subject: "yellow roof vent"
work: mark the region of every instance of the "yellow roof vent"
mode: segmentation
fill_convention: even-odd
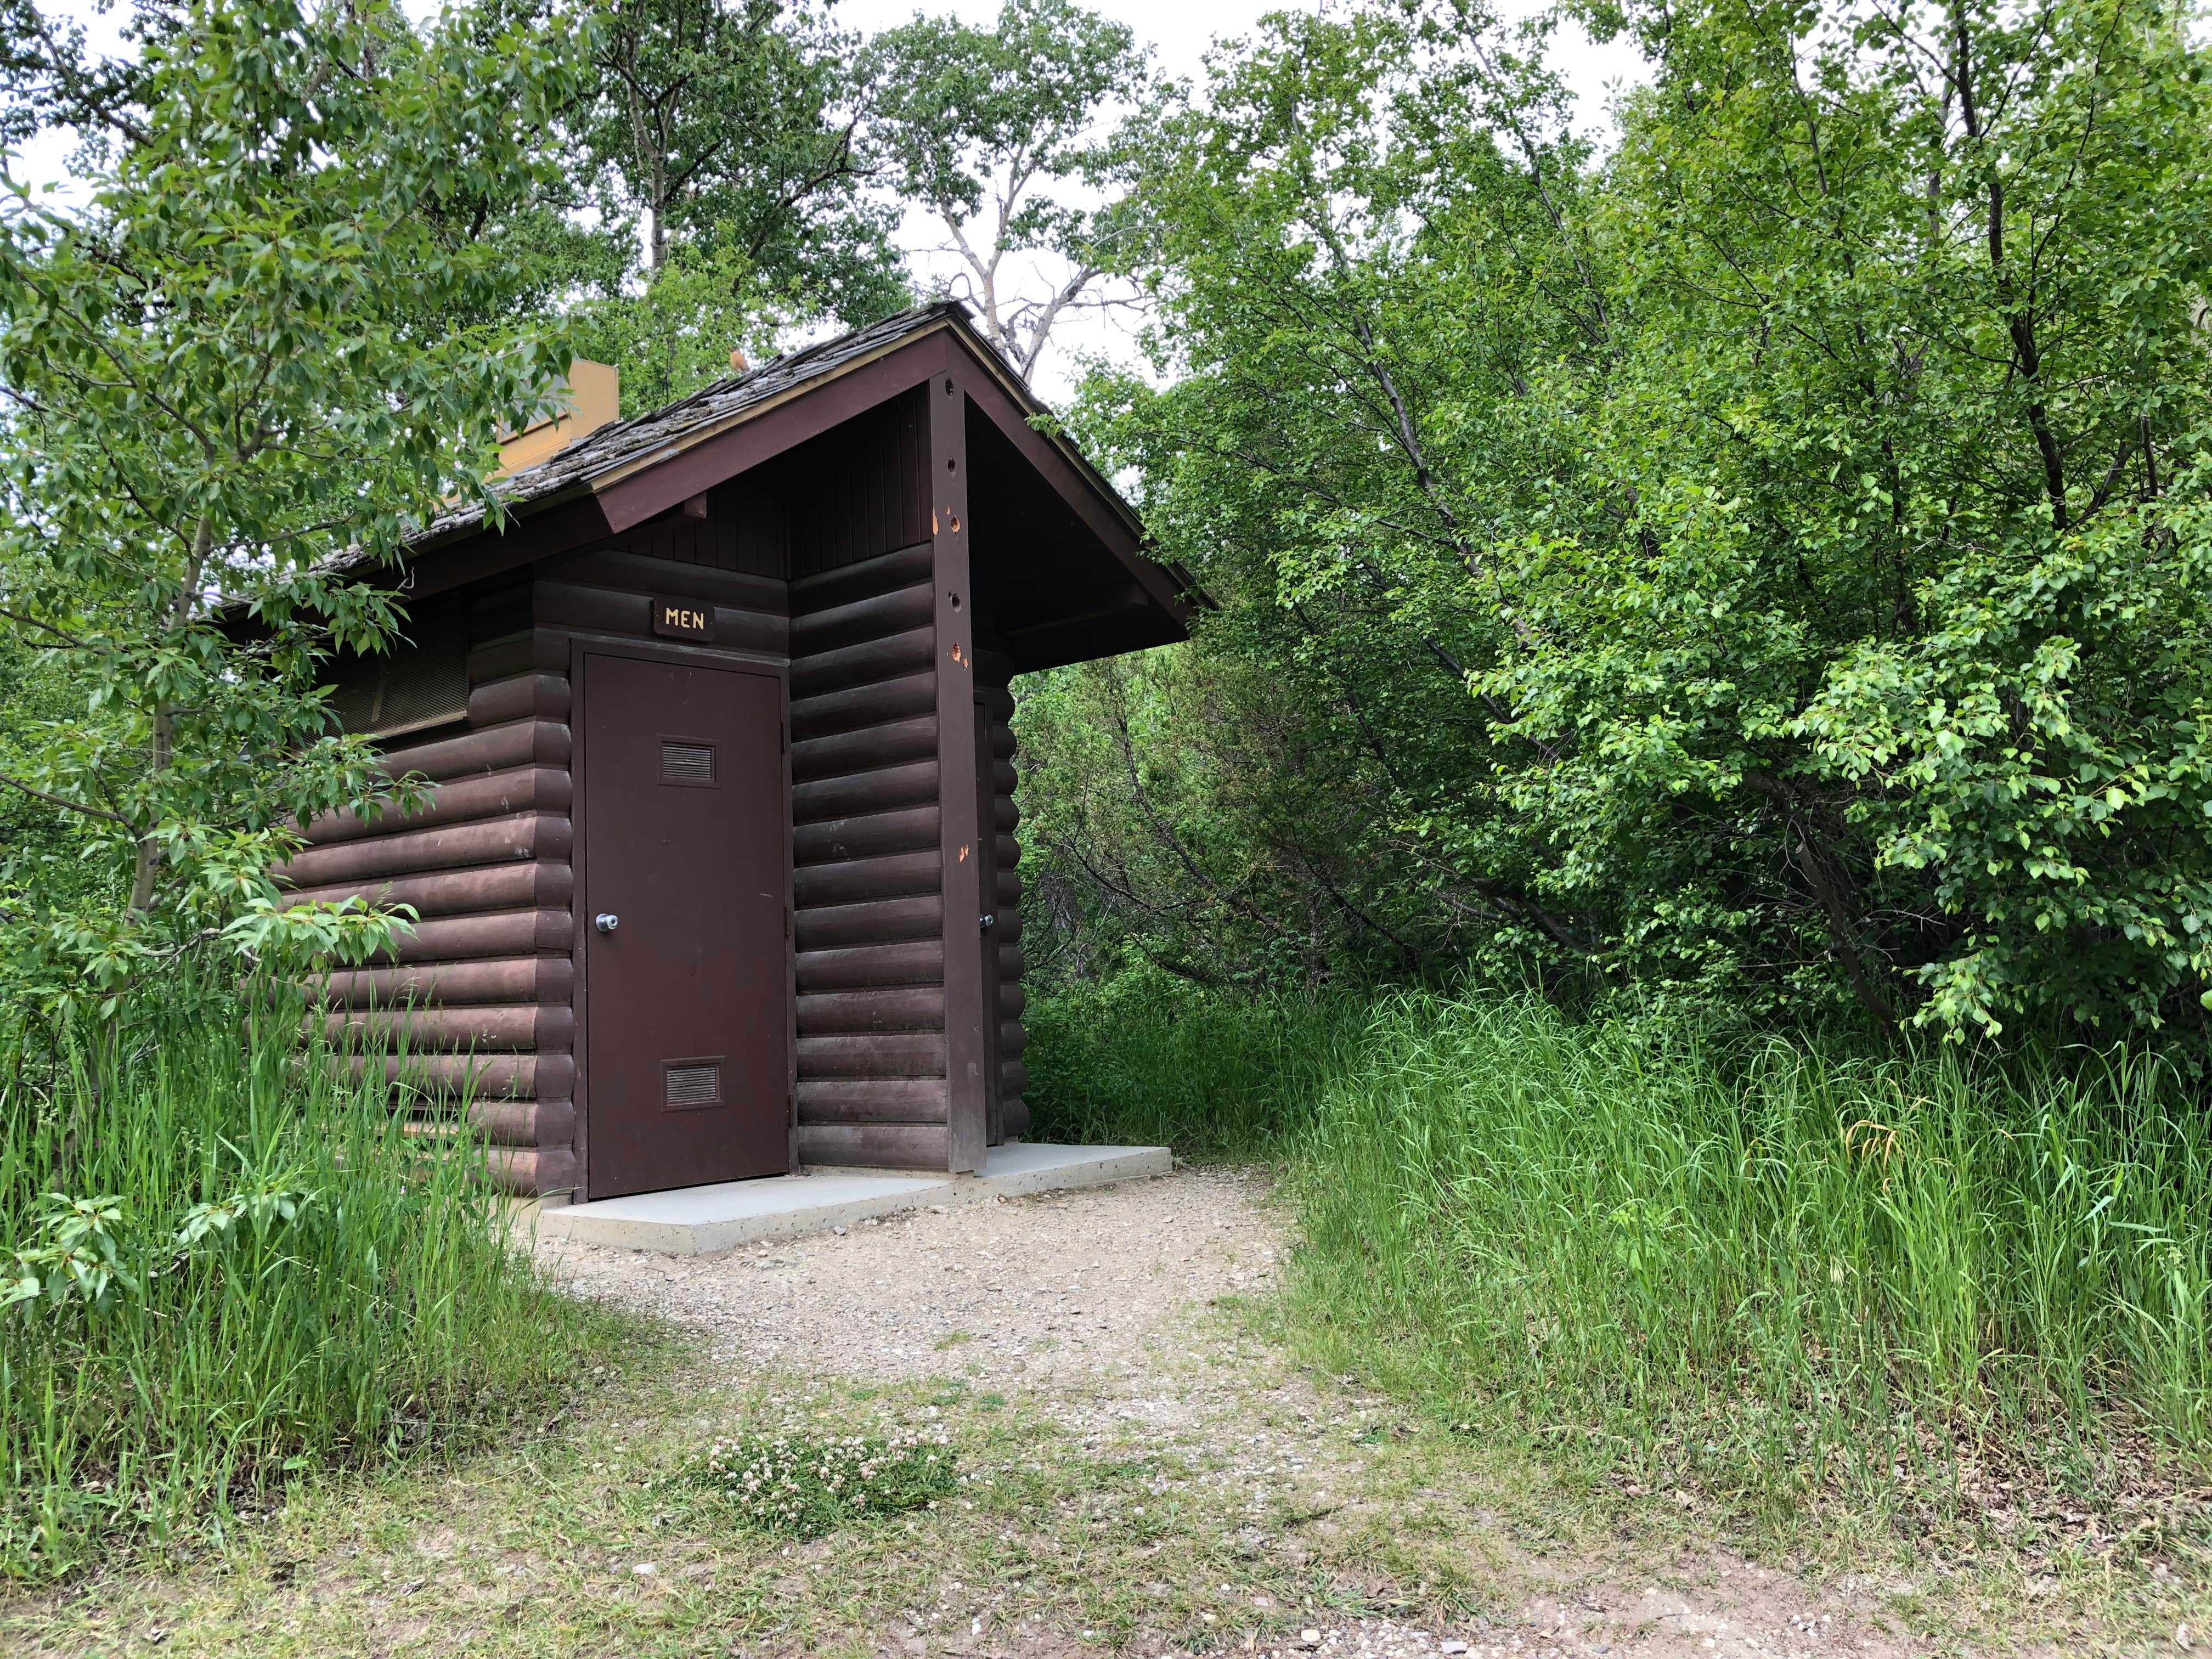
[[[564,407],[559,414],[539,421],[501,443],[501,465],[494,477],[505,477],[538,465],[592,432],[618,419],[619,376],[616,367],[581,359],[574,361],[560,390]]]

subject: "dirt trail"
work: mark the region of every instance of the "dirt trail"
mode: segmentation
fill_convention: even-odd
[[[1926,1649],[1875,1626],[1880,1605],[1869,1588],[1847,1582],[1821,1588],[1717,1551],[1655,1559],[1528,1551],[1489,1510],[1500,1494],[1440,1490],[1377,1497],[1374,1478],[1401,1413],[1382,1399],[1314,1382],[1209,1309],[1218,1299],[1268,1290],[1288,1243],[1281,1215],[1249,1174],[1184,1171],[1118,1188],[950,1208],[701,1259],[677,1259],[549,1241],[539,1249],[581,1292],[617,1301],[704,1333],[717,1364],[869,1381],[948,1374],[1023,1398],[1093,1447],[1144,1447],[1250,1505],[1249,1547],[1327,1563],[1340,1577],[1361,1537],[1386,1537],[1400,1524],[1444,1525],[1495,1612],[1457,1627],[1317,1614],[1249,1649],[1242,1634],[1212,1651],[1353,1655],[1902,1655]],[[903,1627],[884,1632],[882,1651],[1043,1655],[1092,1648],[1074,1632],[977,1630],[949,1645]],[[1300,1531],[1267,1520],[1286,1510],[1321,1520]],[[1381,1595],[1390,1576],[1378,1563],[1370,1584]]]

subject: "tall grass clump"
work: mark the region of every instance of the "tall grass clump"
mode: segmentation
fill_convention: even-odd
[[[1025,1012],[1027,1089],[1035,1139],[1079,1144],[1164,1145],[1193,1159],[1264,1157],[1296,1126],[1341,1048],[1362,1030],[1367,1002],[1346,994],[1248,998],[1205,991],[1161,974],[1139,971],[1058,988],[1030,1003]]]
[[[301,1044],[298,999],[179,984],[110,1022],[14,1027],[0,1074],[0,1571],[48,1577],[127,1537],[179,1542],[220,1528],[237,1502],[313,1467],[366,1464],[495,1424],[541,1397],[568,1368],[588,1316],[544,1286],[509,1240],[501,1199],[484,1183],[470,1146],[410,1135],[378,1062],[356,1066]]]
[[[1574,1025],[1538,1000],[1407,994],[1381,1003],[1355,1056],[1326,1081],[1291,1163],[1309,1238],[1297,1295],[1306,1324],[1334,1361],[1383,1372],[1467,1412],[1598,1449],[1652,1478],[1784,1503],[1839,1487],[1936,1498],[1966,1466],[2093,1488],[2101,1468],[2203,1468],[2212,1430],[2212,1121],[2168,1068],[2148,1060],[2073,1051],[1996,1071],[1943,1050],[1895,1060],[1838,1058],[1778,1041],[1727,1053],[1626,1024]]]

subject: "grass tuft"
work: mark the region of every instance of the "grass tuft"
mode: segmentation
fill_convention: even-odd
[[[220,1537],[234,1510],[318,1467],[364,1467],[493,1434],[548,1399],[590,1335],[592,1312],[547,1288],[507,1237],[505,1201],[480,1178],[477,1152],[464,1139],[413,1137],[378,1063],[355,1068],[300,1045],[297,1000],[174,985],[113,1024],[12,1030],[0,1069],[0,1574],[49,1577],[131,1539],[162,1545]]]
[[[1723,1056],[1686,1037],[1614,1024],[1578,1027],[1536,1000],[1409,994],[1381,1004],[1358,1058],[1325,1086],[1291,1160],[1309,1238],[1297,1306],[1310,1326],[1334,1329],[1437,1398],[1492,1407],[1606,1448],[1648,1483],[1740,1494],[1776,1508],[1838,1489],[1879,1504],[1966,1503],[1964,1469],[2115,1496],[2156,1462],[2203,1468],[2212,1402],[2212,1125],[2172,1073],[2154,1062],[2076,1052],[2002,1073],[1975,1070],[1953,1050],[1892,1060],[1838,1059],[1777,1041]]]
[[[1364,1024],[1367,1003],[1356,995],[1250,999],[1202,990],[1162,973],[1136,972],[1102,983],[1069,986],[1032,1002],[1024,1014],[1033,1139],[1073,1144],[1166,1145],[1190,1161],[1262,1158],[1305,1119],[1319,1085],[1346,1045],[1356,1042]]]

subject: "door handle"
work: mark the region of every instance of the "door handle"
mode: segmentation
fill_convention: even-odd
[[[619,916],[613,913],[600,913],[594,918],[594,925],[598,932],[603,934],[612,934],[619,926]]]

